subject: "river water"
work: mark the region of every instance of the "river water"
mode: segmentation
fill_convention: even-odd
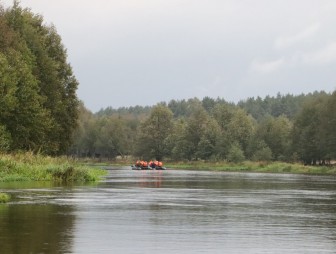
[[[98,183],[89,185],[55,186],[47,183],[23,184],[0,183],[0,192],[8,192],[13,198],[9,204],[0,204],[0,254],[13,253],[17,254],[36,253],[152,253],[290,253],[336,253],[336,178],[329,176],[316,176],[281,174],[237,173],[171,170],[161,171],[133,171],[129,168],[109,168],[107,177]]]

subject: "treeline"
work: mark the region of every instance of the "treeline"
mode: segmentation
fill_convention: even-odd
[[[27,150],[55,155],[65,153],[71,145],[72,135],[77,123],[78,113],[78,100],[76,94],[78,83],[73,74],[71,67],[67,62],[67,56],[66,51],[54,26],[48,26],[44,24],[42,16],[34,14],[28,9],[24,9],[19,6],[18,1],[14,1],[13,7],[6,9],[0,4],[0,151],[8,151]]]
[[[221,98],[214,99],[206,97],[202,100],[196,99],[182,100],[178,101],[174,100],[151,107],[135,107],[115,109],[109,108],[93,114],[82,105],[80,112],[79,128],[76,133],[74,146],[70,150],[71,154],[79,156],[93,156],[113,159],[117,156],[132,155],[142,159],[203,160],[210,160],[214,161],[223,160],[238,162],[245,160],[264,161],[302,161],[306,164],[327,163],[336,158],[336,132],[334,128],[336,124],[336,93],[316,92],[312,94],[293,96],[279,94],[275,97],[257,98],[251,98],[236,104],[227,102]]]

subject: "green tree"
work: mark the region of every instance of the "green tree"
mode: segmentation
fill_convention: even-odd
[[[288,118],[283,115],[275,118],[271,116],[266,117],[258,126],[256,132],[257,139],[264,142],[271,151],[273,156],[275,160],[290,160],[289,156],[291,143],[291,137],[292,125]]]
[[[251,136],[253,135],[255,124],[254,126],[253,118],[248,115],[247,114],[244,110],[240,109],[239,109],[234,112],[234,113],[227,127],[228,131],[228,135],[230,140],[230,144],[238,143],[242,150],[246,151],[247,146]]]
[[[243,151],[240,146],[237,142],[236,142],[232,144],[229,150],[227,158],[229,162],[239,163],[245,160],[245,156]]]
[[[208,125],[209,117],[207,113],[204,109],[200,103],[195,103],[192,107],[191,114],[186,121],[186,124],[184,132],[184,136],[183,138],[186,151],[188,151],[188,155],[187,159],[191,160],[192,159],[198,159],[198,153],[199,144],[204,136]]]
[[[6,11],[5,15],[7,23],[18,36],[18,41],[21,42],[15,51],[19,51],[21,56],[11,57],[11,59],[19,59],[20,63],[16,62],[23,72],[20,76],[25,75],[21,80],[25,80],[25,84],[19,82],[17,94],[21,91],[24,93],[29,89],[37,94],[38,100],[35,104],[35,114],[44,119],[45,124],[40,126],[40,131],[30,129],[30,133],[35,132],[37,137],[44,140],[43,145],[39,147],[45,152],[52,154],[64,153],[69,147],[72,140],[71,138],[76,126],[78,114],[78,101],[76,95],[76,91],[78,83],[73,74],[70,66],[66,61],[67,56],[60,37],[53,26],[44,26],[42,16],[33,14],[29,9],[22,9],[16,0],[14,6]],[[21,102],[19,113],[22,113],[25,109]],[[39,146],[35,141],[28,146]],[[27,140],[31,137],[25,135],[23,130],[21,130]],[[20,146],[24,149],[27,146]],[[38,108],[41,108],[38,114]]]
[[[251,159],[254,161],[271,161],[273,158],[272,150],[270,149],[266,143],[262,140],[258,140],[255,145],[253,150],[252,153]]]
[[[322,151],[323,155],[323,159],[329,160],[336,159],[336,133],[335,129],[336,123],[336,90],[327,98],[321,103],[319,118],[320,118],[319,133],[320,146],[319,146]]]
[[[154,158],[157,160],[161,160],[169,153],[167,150],[168,144],[166,140],[169,136],[172,126],[172,122],[173,114],[169,108],[160,104],[154,107],[148,119],[143,122],[140,127],[138,134],[138,138],[136,148],[136,154],[143,157],[150,158]]]
[[[173,126],[170,134],[167,138],[167,141],[168,149],[166,149],[172,151],[168,154],[170,155],[172,159],[176,160],[191,159],[192,155],[192,144],[185,139],[186,133],[187,125],[184,119],[180,119],[174,122],[173,121]]]
[[[12,140],[10,134],[6,131],[6,127],[2,125],[0,125],[0,152],[5,152],[9,150],[10,149]]]
[[[217,158],[221,159],[225,159],[231,146],[231,140],[229,134],[229,124],[231,121],[233,117],[234,113],[234,107],[226,103],[219,103],[221,104],[216,104],[211,112],[213,117],[216,121],[220,129],[220,133],[218,135],[217,139],[214,153]]]
[[[218,124],[214,119],[210,118],[209,117],[206,123],[206,127],[202,136],[198,144],[197,151],[197,157],[207,160],[211,158],[215,158],[216,156],[216,151],[217,143],[221,134],[221,132],[220,128]]]
[[[320,123],[320,115],[319,104],[322,102],[315,101],[305,105],[302,110],[298,115],[295,120],[292,133],[293,141],[293,146],[294,150],[300,157],[302,161],[306,164],[316,164],[316,162],[322,158],[322,155],[320,147],[319,129]]]

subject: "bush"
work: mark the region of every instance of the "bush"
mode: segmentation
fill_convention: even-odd
[[[0,203],[6,203],[10,200],[10,196],[8,194],[4,193],[0,193]]]
[[[233,144],[230,149],[228,154],[227,158],[230,162],[237,163],[243,162],[245,159],[244,153],[243,152],[239,145],[235,144]]]
[[[272,157],[272,152],[270,148],[268,147],[263,147],[265,148],[261,148],[261,149],[256,151],[252,157],[252,160],[255,161],[271,161],[273,156]]]

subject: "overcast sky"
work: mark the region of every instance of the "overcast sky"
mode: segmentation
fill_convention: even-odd
[[[78,90],[78,97],[84,102],[86,107],[95,112],[102,108],[142,105],[154,105],[158,102],[208,96],[214,98],[218,97],[234,102],[251,97],[291,93],[296,94],[312,92],[316,90],[335,91],[336,84],[336,0],[93,0],[57,0],[53,1],[39,0],[21,0],[21,6],[31,8],[32,12],[42,14],[47,25],[54,23],[68,52],[68,59],[80,84]],[[10,6],[13,0],[0,0],[6,6]]]

